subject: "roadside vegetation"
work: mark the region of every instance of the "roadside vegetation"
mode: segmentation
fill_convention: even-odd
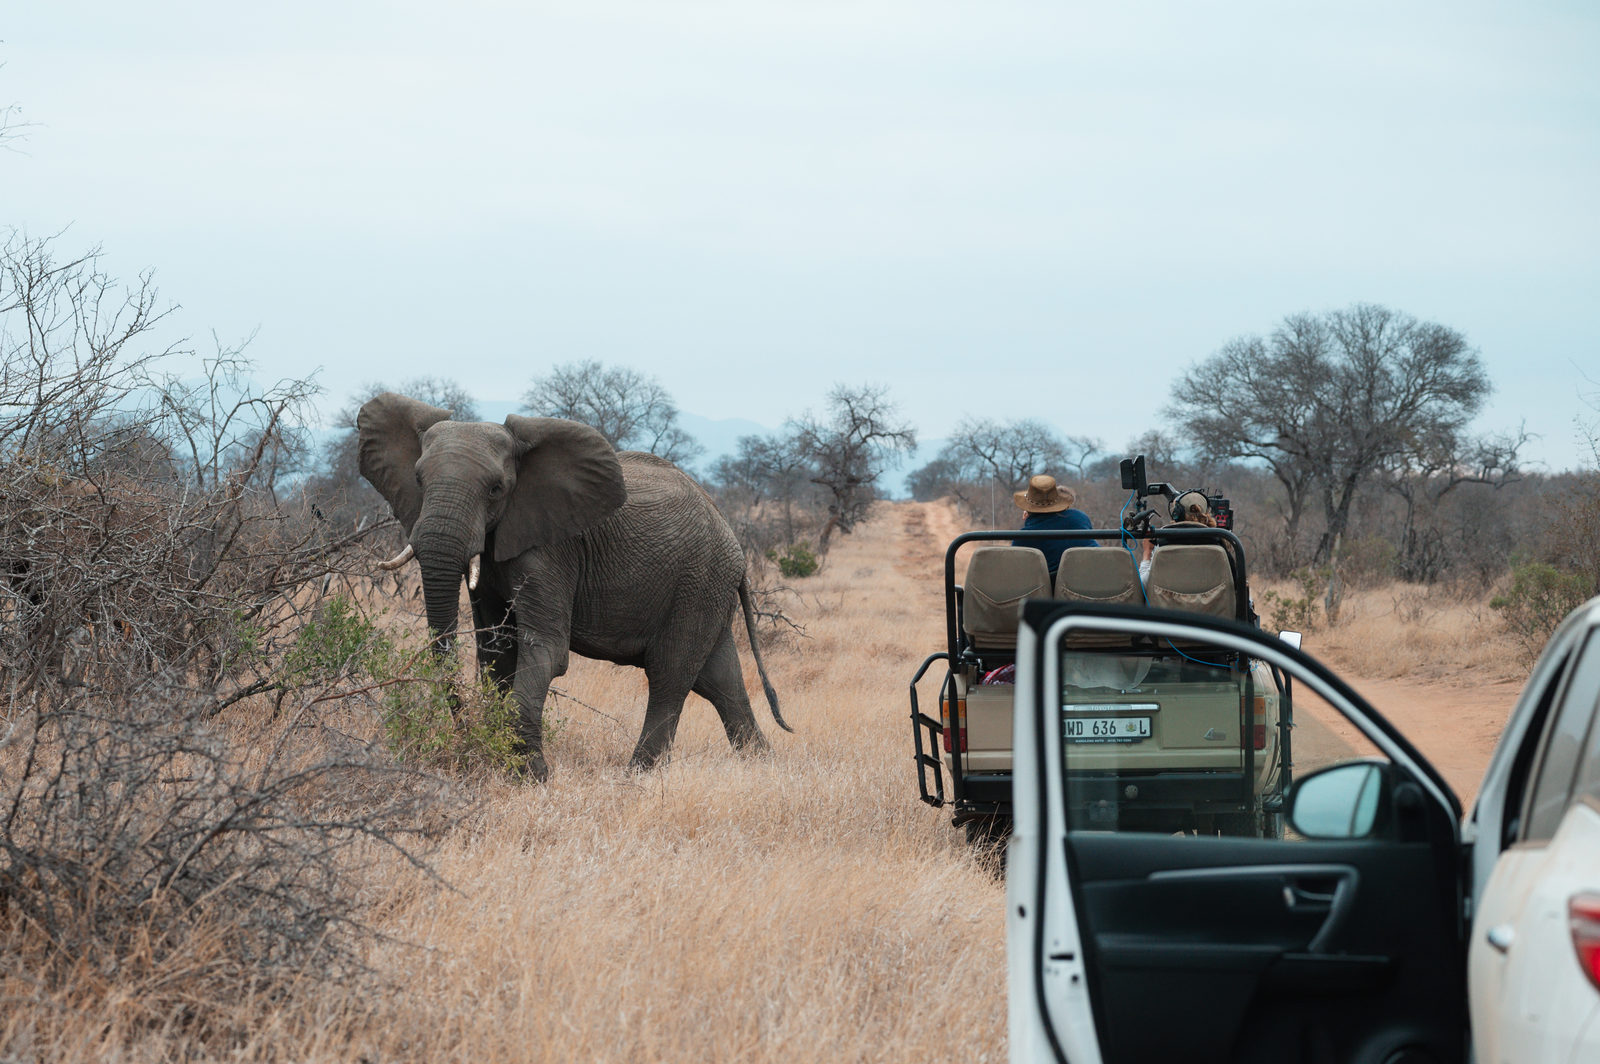
[[[1098,527],[1116,527],[1129,495],[1119,487],[1119,459],[1145,453],[1153,480],[1220,491],[1231,499],[1264,619],[1282,628],[1337,630],[1371,614],[1386,597],[1414,624],[1444,609],[1470,609],[1479,619],[1470,640],[1514,647],[1511,667],[1525,670],[1561,617],[1600,588],[1600,417],[1542,430],[1579,434],[1590,460],[1577,470],[1553,472],[1530,467],[1521,456],[1532,434],[1523,426],[1481,434],[1468,428],[1493,391],[1478,354],[1460,332],[1380,305],[1358,304],[1339,311],[1288,315],[1269,333],[1232,339],[1173,381],[1162,428],[1134,436],[1119,453],[1031,421],[963,420],[942,452],[909,478],[914,499],[952,499],[972,523],[1002,528],[1017,519],[1009,498],[1033,472],[1056,470]],[[1588,403],[1600,416],[1600,385],[1583,380]]]
[[[1000,1044],[998,993],[954,956],[998,950],[998,899],[985,917],[953,908],[943,889],[950,873],[994,891],[935,816],[906,806],[899,731],[862,707],[898,698],[901,591],[900,522],[874,503],[885,457],[911,438],[880,391],[839,389],[822,413],[795,423],[806,494],[743,510],[747,531],[782,527],[784,536],[745,539],[754,564],[805,587],[764,605],[786,709],[813,718],[811,734],[764,760],[732,755],[712,713],[689,711],[670,765],[643,778],[625,770],[644,696],[635,671],[581,662],[551,693],[545,732],[557,779],[534,790],[507,778],[511,706],[474,680],[470,661],[427,653],[414,576],[376,572],[396,533],[359,480],[342,436],[311,446],[312,381],[261,382],[244,346],[202,352],[168,341],[175,320],[148,277],[123,286],[103,272],[100,256],[17,234],[0,251],[0,867],[0,1052],[7,1059],[435,1059],[459,1056],[829,1058],[958,1046],[975,1029]],[[404,384],[471,417],[470,401],[446,380]],[[837,572],[819,562],[827,534],[855,548]],[[927,920],[951,922],[947,948],[926,949]],[[840,701],[818,679],[822,659],[853,694]],[[965,996],[983,1016],[951,1015],[936,1001]]]

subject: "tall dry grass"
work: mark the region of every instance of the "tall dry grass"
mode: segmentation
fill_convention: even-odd
[[[1506,629],[1500,615],[1489,606],[1490,593],[1457,590],[1443,583],[1430,586],[1395,582],[1345,592],[1337,625],[1329,626],[1318,608],[1317,621],[1305,634],[1304,649],[1350,675],[1373,679],[1407,679],[1430,684],[1480,685],[1526,678],[1528,665],[1523,649]],[[1263,605],[1263,591],[1272,590],[1289,597],[1302,595],[1301,588],[1278,581],[1254,581],[1252,587],[1259,610]],[[1272,623],[1271,611],[1263,610],[1263,625]]]
[[[905,702],[909,658],[939,642],[942,614],[929,563],[939,545],[907,547],[907,521],[927,519],[918,507],[896,507],[837,544],[792,611],[807,632],[774,648],[768,662],[794,736],[767,729],[775,748],[769,758],[734,755],[710,706],[692,698],[668,765],[642,777],[624,770],[641,720],[644,690],[637,672],[584,662],[559,683],[576,701],[557,702],[565,721],[549,751],[555,776],[544,788],[488,785],[482,811],[447,843],[435,866],[457,891],[441,891],[413,875],[398,878],[379,901],[395,944],[373,959],[378,968],[405,972],[405,1002],[349,1029],[354,1043],[384,1058],[579,1060],[998,1060],[1004,1057],[1003,891],[958,843],[946,816],[915,802]],[[760,688],[746,657],[748,689]]]
[[[232,1059],[340,1060],[747,1061],[1003,1060],[1006,1050],[1002,887],[971,857],[944,815],[915,801],[904,686],[914,663],[943,640],[939,575],[944,545],[961,528],[945,504],[882,504],[876,519],[836,542],[820,574],[800,582],[786,609],[806,633],[775,633],[764,652],[794,736],[764,725],[775,749],[766,757],[734,754],[710,705],[691,695],[669,762],[643,776],[625,768],[641,722],[646,690],[641,672],[578,659],[557,685],[547,749],[554,774],[548,785],[522,788],[481,771],[456,780],[472,809],[445,829],[430,855],[432,876],[377,848],[352,849],[351,862],[362,864],[362,918],[377,935],[363,957],[368,970],[335,983],[326,971],[309,971],[281,986],[174,1007],[166,1019],[150,1016],[144,985],[120,970],[88,969],[60,986],[0,986],[0,1059],[103,1060]],[[1485,603],[1399,585],[1349,593],[1339,626],[1312,628],[1306,646],[1352,675],[1475,682],[1517,675],[1516,650]],[[233,710],[226,723],[241,748],[268,743],[279,728],[264,697]],[[374,741],[378,723],[351,706],[327,706],[322,743]],[[746,650],[746,689],[761,689]],[[203,964],[206,936],[197,933],[191,950]],[[399,617],[417,608],[397,599]]]
[[[219,1048],[176,1014],[169,1025],[117,1023],[117,995],[54,994],[0,1008],[0,1058],[141,1060],[222,1054],[241,1059],[352,1060],[744,1061],[1001,1060],[1006,1055],[1002,886],[972,859],[945,815],[915,798],[905,686],[914,662],[942,641],[938,559],[953,529],[949,513],[932,504],[885,506],[877,519],[836,542],[821,573],[802,582],[788,609],[806,633],[778,637],[764,653],[794,736],[764,725],[775,749],[762,758],[734,754],[710,705],[691,695],[670,761],[647,775],[626,770],[645,704],[642,673],[577,659],[551,709],[560,721],[547,748],[554,776],[546,786],[522,787],[485,776],[472,780],[478,802],[431,854],[437,880],[382,854],[367,881],[365,918],[382,938],[366,955],[369,976],[332,986],[316,971],[272,1001],[207,1002],[251,1021]],[[762,720],[759,683],[746,651],[746,681]]]

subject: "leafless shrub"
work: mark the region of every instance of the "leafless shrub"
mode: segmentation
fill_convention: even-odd
[[[165,315],[148,275],[128,289],[99,272],[97,252],[60,262],[50,242],[13,236],[0,251],[0,573],[5,581],[0,603],[0,670],[15,691],[49,685],[114,687],[115,678],[160,668],[217,697],[219,707],[269,685],[270,663],[334,575],[356,571],[352,549],[363,537],[355,529],[335,534],[306,507],[285,508],[276,497],[281,476],[295,469],[301,441],[295,428],[316,387],[296,379],[258,387],[240,350],[221,348],[187,376],[165,369],[165,359],[197,360],[176,344],[141,350]]]
[[[309,971],[335,980],[359,975],[366,930],[359,919],[358,893],[371,865],[390,856],[418,864],[410,842],[435,794],[414,776],[361,749],[339,757],[316,752],[293,727],[247,755],[214,721],[209,700],[152,676],[118,691],[116,701],[85,689],[51,705],[38,698],[13,722],[0,798],[0,981],[52,991],[71,988],[81,1004],[115,988],[134,1022],[163,1023],[178,1009],[203,1030],[240,999],[272,999]]]
[[[408,838],[438,817],[437,785],[395,763],[385,744],[347,733],[336,743],[322,713],[339,704],[346,670],[334,660],[292,670],[285,665],[322,600],[361,579],[363,528],[334,533],[309,505],[279,501],[281,478],[298,468],[303,442],[296,427],[315,386],[294,379],[259,387],[240,351],[223,347],[203,360],[177,345],[147,347],[164,315],[148,277],[125,289],[99,271],[97,253],[59,260],[51,242],[13,237],[0,250],[0,691],[0,998],[70,1000],[75,1008],[116,997],[119,1015],[136,1024],[175,1023],[204,1040],[243,1024],[236,1007],[358,972],[363,941],[360,890],[372,861],[419,861]],[[174,354],[201,372],[169,370]]]

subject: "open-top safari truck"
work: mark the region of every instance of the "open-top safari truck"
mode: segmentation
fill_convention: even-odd
[[[1245,551],[1234,531],[1228,501],[1215,493],[1205,495],[1217,527],[1183,521],[1152,529],[1149,496],[1178,497],[1167,483],[1146,483],[1142,456],[1122,463],[1123,487],[1132,491],[1118,530],[978,530],[955,537],[945,552],[946,648],[924,659],[910,682],[910,699],[919,791],[923,802],[951,809],[973,845],[994,845],[1008,833],[1011,819],[1013,684],[1017,624],[1022,601],[1035,598],[1201,613],[1256,624],[1247,582]],[[1282,800],[1290,781],[1291,692],[1284,678],[1265,663],[1239,655],[1221,661],[1215,649],[1085,633],[1063,675],[1064,741],[1072,745],[1074,821],[1082,826],[1279,838]],[[946,663],[935,716],[922,711],[917,685],[937,661]],[[1028,543],[1052,539],[1085,541],[1064,551],[1053,584],[1042,552]],[[1142,582],[1135,553],[1145,539],[1154,543],[1148,577]],[[973,543],[963,584],[956,583],[958,553]]]

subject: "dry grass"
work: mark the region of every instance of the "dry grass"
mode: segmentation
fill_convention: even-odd
[[[1444,585],[1426,586],[1395,582],[1384,586],[1351,591],[1345,594],[1338,625],[1330,628],[1325,623],[1306,633],[1305,649],[1346,673],[1373,679],[1405,678],[1423,683],[1477,685],[1525,678],[1528,666],[1516,641],[1507,633],[1499,615],[1488,606],[1489,594],[1459,594]],[[1299,594],[1298,588],[1263,580],[1252,585],[1259,608],[1264,590],[1273,589],[1284,595]]]
[[[576,659],[553,711],[564,720],[547,748],[554,778],[539,788],[479,780],[479,804],[432,856],[447,888],[394,860],[369,882],[369,920],[387,938],[370,953],[373,981],[329,988],[312,972],[277,1005],[258,1001],[232,1003],[255,1018],[229,1054],[245,1059],[344,1060],[757,1061],[1000,1060],[1005,1058],[1003,888],[971,859],[945,814],[916,802],[905,688],[913,664],[942,641],[937,568],[953,519],[940,507],[904,503],[835,543],[821,574],[797,583],[804,597],[787,608],[807,635],[778,638],[766,656],[793,736],[771,726],[747,652],[747,684],[774,749],[769,757],[733,754],[710,705],[691,695],[670,762],[650,774],[634,775],[625,768],[643,716],[644,684],[639,672]],[[194,1050],[180,1023],[133,1032],[115,1021],[116,995],[98,995],[79,1023],[31,1022],[92,999],[67,995],[0,1009],[0,1058],[161,1060]]]
[[[765,654],[794,736],[771,726],[747,651],[745,679],[775,750],[762,758],[733,754],[710,705],[691,695],[670,761],[645,776],[626,770],[646,699],[642,673],[578,659],[559,687],[547,750],[554,775],[546,786],[522,787],[482,775],[461,781],[477,803],[431,854],[437,880],[380,853],[365,881],[365,917],[382,937],[366,956],[371,976],[338,985],[316,971],[273,996],[204,1001],[152,1024],[139,984],[122,972],[91,970],[61,989],[0,986],[0,1059],[149,1060],[216,1057],[301,1060],[769,1061],[1000,1060],[1006,1057],[1003,890],[969,855],[945,815],[915,801],[904,684],[917,660],[942,642],[939,565],[958,518],[943,504],[888,504],[874,521],[836,542],[822,569],[785,608],[807,634],[776,633]],[[1519,675],[1515,649],[1484,602],[1454,600],[1442,590],[1396,586],[1350,593],[1339,627],[1309,632],[1306,647],[1352,675],[1477,683]],[[273,734],[263,701],[232,710],[231,729],[245,748]],[[330,743],[374,737],[376,722],[330,706]],[[193,1023],[195,1013],[236,1034],[220,1042]]]
[[[643,684],[635,672],[584,662],[560,683],[564,691],[611,716],[564,702],[565,725],[549,751],[555,778],[541,789],[492,786],[481,814],[445,846],[437,868],[461,893],[443,893],[408,876],[385,897],[385,929],[403,942],[375,960],[379,967],[407,971],[406,1004],[355,1037],[386,1059],[749,1060],[1003,1059],[1005,1025],[1002,890],[959,846],[945,816],[915,802],[904,698],[909,652],[939,642],[938,590],[905,567],[905,512],[899,507],[839,543],[794,610],[808,637],[775,650],[768,665],[796,735],[775,734],[770,758],[733,755],[710,706],[692,698],[669,765],[642,777],[624,770],[642,716]]]

